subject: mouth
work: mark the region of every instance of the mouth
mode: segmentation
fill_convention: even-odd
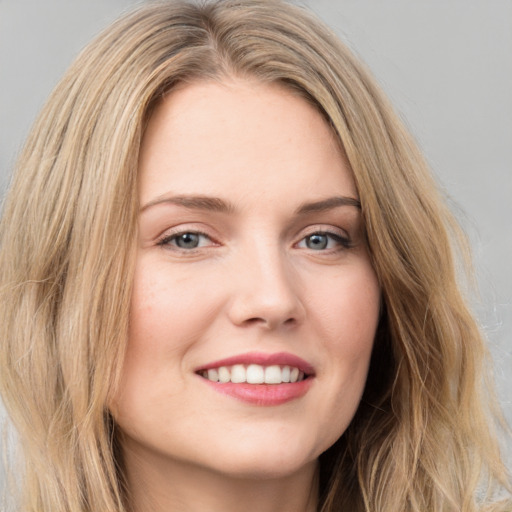
[[[299,398],[306,394],[314,379],[315,374],[312,366],[301,358],[287,353],[267,354],[254,352],[216,361],[199,368],[195,372],[203,381],[219,393],[230,396],[247,403],[255,405],[279,405]]]
[[[269,384],[274,385],[286,383],[294,383],[302,381],[309,376],[297,367],[286,365],[283,366],[277,365],[264,366],[259,364],[251,364],[247,365],[241,364],[237,364],[230,366],[223,366],[211,368],[207,370],[203,370],[198,372],[200,376],[212,382],[227,383]]]

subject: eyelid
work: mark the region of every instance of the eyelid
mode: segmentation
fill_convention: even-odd
[[[349,239],[351,238],[348,232],[343,228],[331,225],[321,224],[315,224],[306,227],[300,231],[302,231],[300,235],[301,239],[310,235],[318,233],[337,236],[345,239]]]

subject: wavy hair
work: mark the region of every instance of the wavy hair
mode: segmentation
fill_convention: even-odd
[[[478,327],[468,309],[460,285],[459,256],[467,254],[464,238],[452,217],[417,147],[366,69],[325,26],[302,9],[278,0],[222,0],[199,4],[182,1],[148,4],[118,20],[83,51],[54,91],[35,124],[19,160],[5,204],[0,229],[0,323],[1,327],[0,386],[4,402],[19,436],[24,462],[20,509],[29,512],[121,512],[128,508],[115,426],[106,406],[117,384],[126,343],[137,225],[137,161],[144,126],[161,97],[177,84],[236,76],[285,85],[316,106],[332,127],[348,158],[360,197],[370,252],[383,292],[383,310],[363,399],[346,433],[320,457],[320,511],[465,512],[511,510],[511,500],[493,502],[497,489],[510,489],[494,431],[497,411],[487,373],[487,353]]]

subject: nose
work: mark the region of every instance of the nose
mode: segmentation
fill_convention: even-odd
[[[250,255],[240,256],[239,261],[232,271],[233,296],[229,306],[229,318],[236,326],[246,326],[253,325],[269,330],[277,329],[284,326],[291,326],[300,324],[305,317],[305,308],[300,296],[300,284],[290,264],[277,246],[270,246],[254,252]]]

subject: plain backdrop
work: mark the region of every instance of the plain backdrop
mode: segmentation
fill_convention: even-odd
[[[512,420],[512,305],[512,0],[311,0],[300,2],[313,10],[368,64],[415,136],[435,174],[449,194],[455,213],[471,237],[481,297],[475,297],[474,308],[487,335],[495,363],[495,374],[501,401],[508,420]],[[82,47],[99,31],[120,14],[141,2],[130,0],[0,0],[0,192],[3,196],[14,161],[35,116],[53,87]]]

